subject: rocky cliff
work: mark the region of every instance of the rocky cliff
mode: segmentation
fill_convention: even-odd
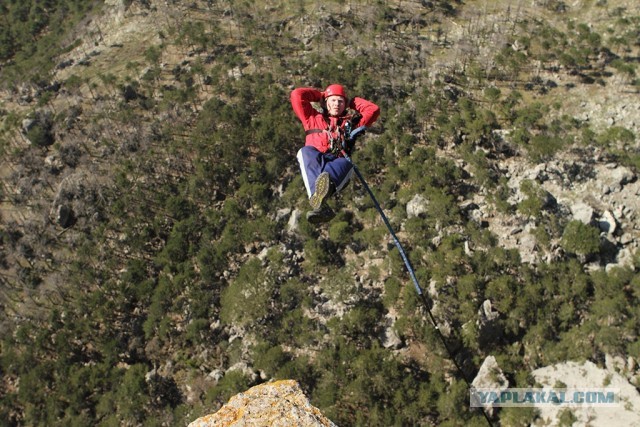
[[[214,414],[201,417],[189,424],[189,427],[223,427],[256,426],[285,427],[335,427],[334,423],[327,419],[316,407],[312,406],[296,381],[292,380],[280,380],[255,386],[245,392],[235,395],[220,409]]]

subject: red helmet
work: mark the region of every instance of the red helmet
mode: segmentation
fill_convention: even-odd
[[[325,98],[332,96],[341,96],[346,99],[347,98],[346,93],[346,92],[343,86],[338,84],[331,84],[325,89],[324,94]]]

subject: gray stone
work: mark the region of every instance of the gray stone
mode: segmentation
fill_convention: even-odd
[[[599,218],[598,223],[600,230],[610,235],[614,234],[617,228],[617,223],[615,218],[611,212],[607,210],[603,214],[601,218]]]
[[[536,262],[538,254],[538,245],[536,237],[531,233],[532,227],[525,227],[525,232],[518,236],[518,248],[521,255],[521,259],[523,263],[533,264]]]
[[[279,209],[276,213],[276,221],[278,221],[278,222],[283,219],[291,213],[291,208],[282,208],[284,209]]]
[[[494,356],[491,355],[486,357],[476,376],[472,382],[472,386],[476,388],[495,388],[501,390],[508,388],[509,382],[499,366]]]
[[[26,133],[30,131],[36,124],[36,120],[29,118],[22,120],[22,128],[24,133]]]
[[[298,209],[294,209],[290,216],[287,226],[287,231],[290,232],[294,232],[298,229],[299,221],[301,214],[301,213]]]
[[[601,175],[600,179],[603,181],[605,187],[608,187],[609,192],[617,192],[621,190],[623,186],[631,182],[635,179],[635,175],[628,167],[620,166],[613,169],[602,169],[600,173]]]
[[[509,383],[507,379],[497,363],[495,357],[490,355],[486,357],[471,385],[475,389],[491,389],[497,392],[504,391],[509,387]],[[494,408],[492,404],[488,404],[483,408],[490,416],[493,415]]]
[[[582,202],[578,202],[570,207],[572,214],[574,220],[580,221],[585,224],[590,224],[593,219],[594,213],[594,209],[586,203]]]
[[[44,162],[47,167],[51,173],[57,173],[64,168],[64,164],[63,163],[57,155],[51,154],[53,155],[46,156]]]
[[[210,372],[207,376],[207,378],[217,382],[218,381],[222,378],[224,377],[224,373],[219,369],[214,369],[214,370]]]
[[[428,204],[428,200],[423,196],[417,193],[407,204],[406,210],[408,218],[417,217],[422,214],[427,212]]]
[[[491,321],[496,319],[500,316],[498,311],[493,311],[491,300],[487,299],[483,303],[481,307],[480,313],[482,317],[485,321]]]
[[[498,311],[494,311],[492,305],[491,301],[486,299],[478,311],[478,318],[477,322],[478,328],[478,341],[481,347],[494,342],[503,335],[503,330],[498,320],[500,314]]]
[[[403,342],[397,334],[393,326],[395,322],[394,318],[388,315],[385,318],[385,326],[380,336],[381,342],[384,348],[388,348],[397,349],[403,347]]]
[[[247,363],[241,361],[233,365],[228,368],[227,373],[230,372],[237,371],[241,372],[244,376],[250,379],[250,381],[255,381],[257,378],[257,373],[247,365]]]

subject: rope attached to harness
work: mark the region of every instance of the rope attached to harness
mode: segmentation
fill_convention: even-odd
[[[393,239],[394,243],[398,250],[402,258],[413,283],[417,293],[427,313],[429,318],[435,329],[439,338],[448,354],[450,359],[470,390],[472,388],[472,384],[465,374],[462,368],[455,358],[454,354],[447,342],[435,319],[431,310],[432,306],[425,295],[419,283],[409,259],[404,250],[391,225],[385,214],[370,188],[367,184],[359,170],[348,155],[343,149],[342,154],[351,164],[357,176],[372,200],[384,223]],[[494,426],[492,422],[484,408],[480,408],[485,419],[490,427]],[[353,133],[357,133],[355,130]]]

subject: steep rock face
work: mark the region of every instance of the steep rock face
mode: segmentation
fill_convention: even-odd
[[[292,380],[282,380],[255,386],[244,393],[240,393],[233,397],[216,413],[202,417],[190,423],[188,427],[224,427],[252,425],[258,426],[317,427],[335,427],[334,423],[327,419],[316,407],[312,406],[296,381]]]

